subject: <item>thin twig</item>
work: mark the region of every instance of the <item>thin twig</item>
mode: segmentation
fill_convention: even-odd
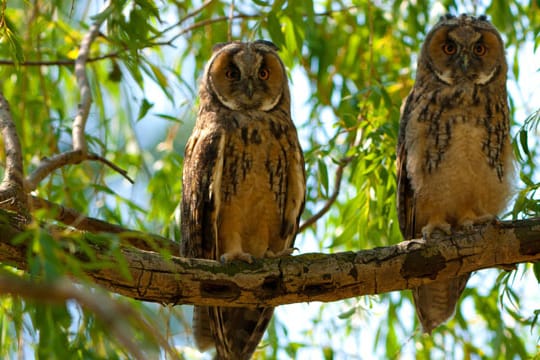
[[[158,42],[143,46],[140,50],[151,47],[158,46],[170,46],[175,39],[189,32],[201,27],[214,23],[234,19],[253,19],[261,17],[261,14],[239,14],[226,17],[224,16],[213,19],[209,19],[195,23],[188,27],[182,30],[169,41]],[[75,60],[66,59],[50,60],[40,60],[36,61],[30,60],[20,62],[16,62],[12,60],[0,59],[0,65],[15,66],[74,66]],[[153,36],[148,40],[154,40],[158,38],[171,30],[176,29],[187,20],[197,15],[210,5],[215,0],[208,0],[192,12],[188,14],[177,22],[161,31],[158,35]],[[129,50],[126,48],[96,57],[89,57],[85,63],[90,63],[112,58],[118,58],[124,52]],[[345,12],[358,8],[358,6],[351,6],[341,9],[331,10],[319,13],[313,15],[317,17],[326,16],[331,16],[336,13]]]
[[[48,60],[38,60],[34,61],[30,60],[27,61],[17,62],[10,60],[6,60],[0,59],[0,65],[35,66],[72,66],[75,64],[75,60],[68,59]],[[86,62],[89,63],[111,58],[115,58],[119,56],[121,52],[124,52],[128,50],[120,50],[122,51],[117,51],[92,58],[88,58]]]
[[[121,175],[128,181],[132,184],[134,184],[134,180],[128,175],[127,171],[119,167],[105,158],[101,156],[94,153],[88,153],[87,155],[87,159],[96,161],[101,162],[108,166],[117,172]]]
[[[344,169],[353,159],[353,157],[348,157],[341,160],[335,174],[335,178],[334,191],[331,196],[327,200],[324,206],[314,215],[310,218],[305,221],[299,228],[298,233],[300,233],[320,219],[320,218],[328,212],[334,202],[336,201],[340,191],[341,183]]]
[[[263,18],[267,15],[264,13],[257,14],[237,14],[233,16],[223,16],[211,19],[208,19],[195,23],[188,27],[183,29],[179,33],[175,35],[168,41],[165,43],[170,43],[179,37],[195,29],[214,23],[224,21],[231,21],[235,19],[252,19]],[[164,29],[158,34],[150,38],[149,40],[154,40],[162,36],[169,31],[179,28],[184,22],[200,13],[207,7],[215,1],[211,0],[208,0],[199,7],[175,23]],[[314,14],[315,17],[330,16],[337,13],[346,12],[356,9],[360,6],[357,5],[353,5],[344,8],[326,11]]]
[[[229,16],[229,20],[227,38],[230,43],[232,40],[232,35],[233,19],[235,7],[235,1],[233,0],[231,0]]]
[[[327,16],[331,16],[334,14],[345,12],[350,12],[348,11],[354,10],[359,8],[359,5],[353,5],[339,9],[325,11],[323,12],[315,13],[314,16],[319,17]]]
[[[6,158],[6,163],[4,177],[0,186],[0,206],[6,209],[17,210],[27,213],[28,205],[26,198],[23,177],[23,162],[22,149],[15,125],[12,118],[9,103],[0,91],[0,129],[4,143]]]
[[[184,22],[197,15],[201,12],[213,2],[215,0],[207,0],[198,8],[187,14],[174,25],[173,26],[166,29],[161,33],[163,33],[172,29],[184,23]]]
[[[74,66],[76,61],[76,60],[65,59],[51,60],[32,60],[17,62],[10,60],[0,59],[0,65],[23,66]],[[114,58],[119,58],[121,55],[129,50],[128,48],[124,48],[107,54],[89,58],[86,61],[87,64],[107,59]],[[152,43],[142,46],[138,50],[143,50],[149,48],[157,46],[173,46],[169,41],[161,41]]]
[[[160,33],[153,36],[148,40],[153,40],[157,39],[162,36],[166,33],[172,30],[177,29],[185,22],[189,19],[197,15],[201,12],[207,7],[215,1],[213,0],[209,0],[205,2],[198,8],[189,13],[181,19],[175,23],[163,29]]]
[[[214,23],[225,21],[230,21],[231,19],[229,16],[223,16],[215,18],[208,19],[195,23],[183,29],[177,34],[167,41],[168,43],[172,43],[178,38],[198,28],[213,24]],[[237,14],[232,17],[233,19],[255,19],[261,16],[257,15]]]
[[[101,20],[96,22],[90,27],[90,31],[83,37],[78,55],[75,61],[75,75],[78,86],[80,90],[80,101],[77,114],[74,120],[72,133],[73,141],[73,150],[79,150],[86,154],[87,148],[85,137],[85,128],[92,101],[91,91],[86,70],[86,64],[89,57],[90,49],[92,43],[99,33],[99,29],[104,18]]]
[[[67,165],[74,165],[86,160],[92,160],[101,162],[110,167],[119,173],[131,183],[135,182],[127,174],[126,170],[122,169],[108,160],[99,155],[92,153],[84,153],[80,150],[75,150],[57,154],[49,158],[43,158],[37,168],[29,175],[25,181],[25,184],[27,191],[31,191],[35,190],[40,182],[55,170]]]
[[[153,327],[136,311],[128,305],[113,299],[98,290],[89,291],[75,286],[68,278],[63,278],[50,282],[39,282],[23,279],[12,275],[2,274],[0,278],[0,293],[7,293],[36,301],[55,304],[64,303],[68,300],[75,300],[78,304],[94,313],[111,331],[118,340],[135,359],[147,359],[148,355],[142,351],[138,342],[134,340],[133,332],[137,329],[142,329],[146,335],[154,339],[168,354],[174,358],[178,356],[161,334]],[[131,328],[125,327],[128,320],[133,322]]]

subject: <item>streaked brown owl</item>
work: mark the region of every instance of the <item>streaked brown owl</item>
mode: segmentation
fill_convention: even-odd
[[[509,134],[509,111],[507,99],[506,80],[507,67],[503,42],[496,28],[483,15],[477,18],[463,14],[457,17],[449,15],[442,18],[427,35],[418,60],[417,75],[413,89],[405,101],[400,122],[400,132],[398,142],[398,210],[400,227],[404,238],[409,239],[422,235],[428,241],[433,241],[432,232],[437,229],[449,235],[453,229],[469,230],[475,224],[489,222],[504,209],[510,197],[514,167],[514,161]],[[417,314],[425,332],[430,332],[451,316],[470,274],[447,281],[440,281],[414,289],[413,293]]]
[[[183,173],[183,192],[181,208],[181,221],[182,239],[181,252],[183,256],[227,261],[236,260],[251,262],[253,258],[274,257],[291,253],[304,203],[306,185],[303,156],[290,111],[290,96],[285,68],[273,43],[263,40],[252,42],[235,42],[216,45],[207,66],[199,88],[200,106],[194,130],[186,145]],[[193,324],[196,344],[202,351],[215,346],[218,359],[250,359],[273,314],[273,308],[265,307],[241,308],[195,306]]]

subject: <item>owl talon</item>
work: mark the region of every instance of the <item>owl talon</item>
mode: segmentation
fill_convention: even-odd
[[[467,219],[461,222],[461,226],[465,231],[469,232],[473,230],[474,223],[473,220],[469,219]]]
[[[422,234],[424,239],[427,240],[431,238],[434,231],[437,230],[441,230],[444,234],[449,235],[452,233],[450,224],[446,222],[443,222],[439,223],[429,223],[425,226],[422,229]]]
[[[489,214],[485,214],[472,219],[474,218],[467,217],[463,218],[459,223],[460,227],[464,230],[468,232],[472,231],[474,227],[474,225],[482,224],[486,224],[492,222],[493,220],[497,218],[493,215]]]
[[[477,224],[486,224],[495,221],[495,220],[498,221],[498,220],[495,215],[489,214],[485,214],[481,216],[480,216],[474,220],[474,223]]]
[[[253,263],[254,258],[251,254],[243,252],[228,252],[221,255],[220,258],[221,263],[227,263],[234,260],[238,260],[243,261],[249,263]]]
[[[269,258],[276,258],[286,256],[290,256],[295,250],[299,250],[296,248],[287,248],[289,249],[285,249],[278,252],[275,252],[269,249],[266,252],[264,256],[264,257]]]

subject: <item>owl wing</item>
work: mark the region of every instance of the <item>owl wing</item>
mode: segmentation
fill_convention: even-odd
[[[221,182],[225,136],[223,131],[209,128],[205,129],[196,127],[186,144],[183,171],[183,184],[181,208],[181,228],[182,232],[181,249],[181,255],[187,257],[213,259],[217,259],[217,220],[220,198],[219,189]],[[209,314],[210,308],[203,306],[194,306],[193,329],[195,341],[199,349],[206,350],[214,345]]]
[[[397,162],[397,197],[398,219],[401,233],[405,239],[411,239],[415,237],[415,215],[414,217],[415,210],[414,193],[408,176],[406,167],[407,157],[407,153],[404,144],[402,144],[398,147]]]
[[[401,232],[405,240],[414,238],[416,233],[415,224],[415,208],[414,193],[407,171],[407,152],[405,144],[405,133],[409,115],[409,109],[414,90],[412,90],[405,102],[401,112],[400,126],[399,133],[397,151],[397,202],[398,220]]]
[[[285,249],[294,247],[294,239],[298,230],[300,218],[304,208],[305,203],[306,183],[306,178],[303,154],[299,144],[297,143],[294,151],[290,154],[289,159],[290,163],[288,167],[287,176],[287,186],[285,206],[283,213],[281,232],[281,236],[288,239],[285,245]],[[293,138],[297,138],[296,132]]]
[[[183,171],[183,183],[181,213],[181,225],[182,231],[181,254],[186,257],[212,259],[217,259],[217,222],[220,200],[220,194],[219,190],[222,176],[223,158],[223,152],[225,141],[225,133],[219,129],[205,128],[207,129],[196,128],[186,144]]]

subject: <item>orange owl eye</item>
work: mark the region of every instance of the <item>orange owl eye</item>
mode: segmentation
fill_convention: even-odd
[[[266,68],[261,68],[259,71],[259,78],[262,80],[268,80],[270,75],[270,71]]]
[[[226,78],[231,80],[238,79],[240,76],[240,72],[235,68],[229,68],[225,73]]]
[[[456,53],[457,51],[457,47],[454,43],[450,42],[448,42],[443,45],[443,52],[448,55],[452,55]]]
[[[473,51],[476,56],[483,56],[487,53],[487,49],[484,45],[479,43],[474,46]]]

